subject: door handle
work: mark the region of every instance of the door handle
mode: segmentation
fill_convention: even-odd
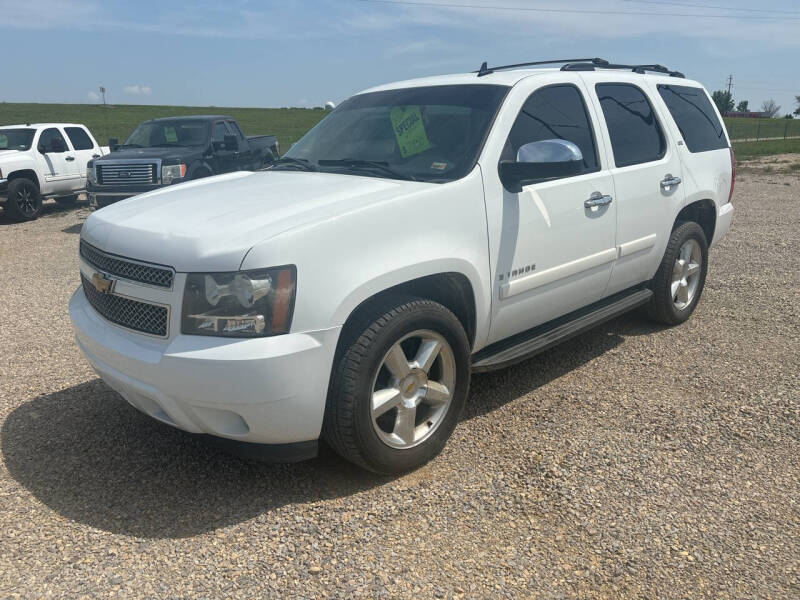
[[[611,203],[613,199],[610,195],[604,195],[599,192],[593,192],[590,197],[590,198],[584,201],[584,206],[587,208],[592,208],[607,205]]]
[[[94,154],[93,153],[92,158],[98,158],[101,156],[98,154]]]
[[[681,177],[674,177],[668,173],[665,177],[660,183],[661,188],[667,190],[671,187],[676,186],[682,182]]]
[[[75,160],[75,158],[71,156],[68,156],[64,158],[66,161],[70,161],[70,162]]]

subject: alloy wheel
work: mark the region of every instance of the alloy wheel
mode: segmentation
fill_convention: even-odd
[[[15,200],[20,212],[27,217],[33,216],[36,212],[36,208],[33,190],[27,185],[22,185],[17,191]]]
[[[442,422],[451,404],[456,383],[456,364],[453,350],[443,336],[431,330],[418,330],[404,336],[392,346],[383,358],[373,379],[370,409],[374,429],[380,440],[392,448],[404,449],[416,446],[428,439]]]
[[[671,289],[672,298],[676,309],[682,310],[689,306],[694,298],[697,291],[700,279],[702,260],[702,251],[699,243],[694,239],[688,239],[682,245],[673,266]]]

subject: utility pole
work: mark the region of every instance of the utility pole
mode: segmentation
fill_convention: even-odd
[[[731,92],[732,82],[732,74],[730,74],[727,80],[727,91],[730,97]]]

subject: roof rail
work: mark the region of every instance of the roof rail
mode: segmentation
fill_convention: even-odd
[[[577,59],[565,59],[549,60],[529,62],[508,65],[488,67],[487,62],[483,62],[479,70],[474,72],[480,77],[490,74],[498,70],[513,69],[528,66],[532,66],[552,64],[569,63],[580,63],[588,61],[599,66],[601,66],[609,62],[601,58],[581,58]]]
[[[630,70],[636,73],[643,74],[648,71],[665,74],[673,77],[684,78],[684,74],[678,71],[674,71],[667,68],[662,65],[655,64],[645,65],[633,65],[609,63],[608,61],[599,62],[595,60],[590,61],[569,63],[565,64],[561,67],[561,71],[592,71],[597,68],[612,69],[621,69]]]

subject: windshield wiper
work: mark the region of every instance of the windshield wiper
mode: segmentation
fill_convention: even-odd
[[[406,180],[417,181],[416,178],[409,174],[401,172],[389,166],[386,162],[346,158],[341,159],[323,159],[318,161],[320,166],[342,166],[357,170],[370,170],[383,172],[391,177]]]
[[[274,161],[269,168],[274,168],[277,166],[282,166],[292,168],[296,167],[301,170],[308,171],[317,171],[317,169],[309,160],[289,157],[283,157]]]

